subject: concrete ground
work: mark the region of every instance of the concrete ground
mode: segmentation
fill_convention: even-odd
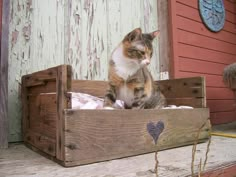
[[[155,164],[154,153],[115,160],[69,168],[65,168],[25,147],[23,144],[10,144],[9,149],[0,149],[0,177],[155,177],[156,175],[151,172]],[[159,177],[183,177],[191,175],[192,146],[183,147],[162,151],[158,153],[159,165]],[[213,136],[206,168],[208,170],[231,164],[236,164],[236,138],[229,138],[217,136]],[[203,144],[198,144],[196,153],[195,166],[195,171],[197,171],[197,167],[200,161],[200,157],[204,161],[207,143],[201,143]],[[236,130],[233,125],[233,130]]]

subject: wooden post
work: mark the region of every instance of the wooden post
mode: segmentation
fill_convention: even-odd
[[[7,114],[8,110],[8,63],[8,49],[9,19],[9,14],[10,10],[9,9],[10,5],[10,1],[8,0],[2,0],[0,1],[1,7],[0,5],[1,11],[1,19],[2,24],[1,29],[1,48],[0,69],[0,148],[7,148],[8,146],[8,118]]]
[[[57,159],[62,160],[62,162],[65,158],[65,142],[64,125],[65,127],[64,118],[64,109],[68,108],[67,97],[67,91],[70,91],[71,89],[71,82],[72,70],[71,66],[67,65],[62,65],[62,66],[58,68],[57,73],[56,83],[57,91],[57,109],[56,132],[56,155]]]
[[[169,26],[168,7],[168,1],[164,0],[160,0],[156,3],[158,3],[158,21],[160,33],[160,54],[160,72],[170,72],[169,64],[170,60],[170,54],[169,56],[170,51]],[[161,79],[163,79],[162,77]]]

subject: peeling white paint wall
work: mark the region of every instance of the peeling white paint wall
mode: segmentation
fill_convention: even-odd
[[[64,63],[64,48],[65,44],[64,40],[65,36],[64,27],[64,0],[33,0],[32,27],[32,45],[31,49],[32,52],[30,66],[35,71]]]
[[[75,79],[107,80],[107,67],[111,52],[128,32],[137,27],[141,27],[144,32],[150,32],[158,29],[157,6],[157,0],[61,0],[11,0],[10,35],[10,42],[9,47],[10,51],[9,58],[9,118],[10,128],[9,137],[10,141],[17,141],[21,140],[21,110],[19,88],[22,75],[61,64],[70,64],[73,68],[73,75]],[[154,42],[154,54],[150,68],[155,79],[159,79],[159,43],[157,39]]]
[[[8,97],[9,101],[8,105],[9,111],[9,141],[17,141],[21,140],[21,116],[20,93],[20,84],[22,75],[34,72],[43,69],[64,63],[64,45],[65,47],[64,39],[65,35],[64,28],[64,0],[11,0],[9,39],[9,74]]]
[[[73,0],[68,1],[69,12],[68,10],[69,18],[68,36],[69,41],[68,56],[64,59],[66,59],[65,63],[73,65],[74,78],[79,79],[92,79],[107,80],[107,67],[111,52],[119,43],[128,32],[135,28],[140,27],[142,28],[144,32],[150,32],[155,30],[158,28],[157,9],[157,0],[83,0],[77,1]],[[155,79],[159,79],[159,45],[158,40],[154,40],[154,50],[155,48],[153,59],[150,68]]]
[[[9,67],[9,71],[8,78],[9,76],[8,87],[8,106],[9,112],[8,110],[9,126],[9,141],[16,141],[21,140],[21,106],[19,101],[20,97],[19,88],[21,80],[21,76],[29,71],[29,67],[28,65],[31,53],[30,51],[31,45],[30,35],[32,26],[31,25],[31,4],[26,4],[30,2],[26,0],[11,0],[11,4],[9,32],[10,37],[9,38]]]

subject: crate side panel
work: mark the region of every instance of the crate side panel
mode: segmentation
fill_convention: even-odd
[[[191,106],[195,108],[202,108],[206,107],[206,98],[205,79],[202,77],[191,77],[189,78],[174,79],[168,80],[156,81],[156,83],[159,87],[160,89],[167,99],[167,103],[168,105],[172,105],[173,104],[178,106],[180,105]]]
[[[56,93],[56,80],[54,80],[50,81],[44,82],[39,85],[31,87],[28,87],[28,95],[35,95],[39,94],[38,95],[42,93]]]
[[[56,103],[55,96],[56,95],[47,95],[47,99],[46,96],[36,95],[38,96],[29,96],[29,106],[28,110],[29,118],[29,123],[27,129],[40,133],[45,136],[47,136],[55,139],[56,135],[56,106],[55,101]]]
[[[205,93],[204,88],[205,86],[203,77],[192,77],[194,78],[189,78],[175,79],[167,80],[157,81],[157,85],[159,85],[164,94],[167,98],[179,98],[192,97],[196,97],[200,98],[205,97]]]
[[[163,149],[180,146],[193,143],[197,132],[202,125],[206,123],[200,134],[200,139],[204,139],[208,138],[209,124],[208,126],[209,110],[200,108],[199,109],[167,110],[114,110],[110,111],[106,110],[67,110],[65,120],[65,163],[75,165],[107,160],[134,155],[151,152],[157,149]],[[161,135],[158,142],[158,147],[155,146],[151,137],[147,132],[147,124],[151,122],[157,122],[162,121],[165,126],[164,132]]]
[[[55,139],[49,137],[37,132],[38,131],[27,130],[26,134],[25,135],[26,143],[28,146],[35,147],[40,151],[41,151],[53,157],[55,157],[56,151],[55,145],[56,145]]]
[[[201,108],[205,106],[202,106],[206,103],[205,102],[203,98],[166,98],[167,105],[185,106],[189,106],[195,108]]]

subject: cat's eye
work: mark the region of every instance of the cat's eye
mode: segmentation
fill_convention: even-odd
[[[145,55],[145,52],[144,51],[140,51],[140,52],[141,55]]]

